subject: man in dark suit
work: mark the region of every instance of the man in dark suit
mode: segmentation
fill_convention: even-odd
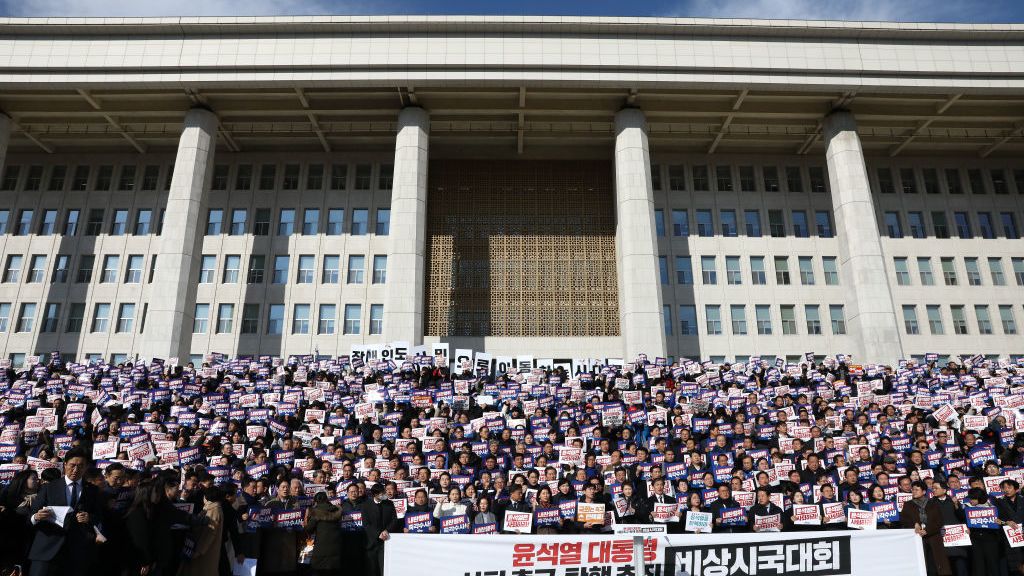
[[[500,513],[496,519],[497,523],[497,527],[500,531],[504,525],[504,520],[506,512],[510,511],[517,512],[532,512],[530,505],[525,498],[522,486],[518,484],[512,484],[509,488],[509,500],[502,506],[498,509]]]
[[[644,501],[648,522],[655,522],[653,515],[655,508],[655,504],[676,504],[677,500],[673,497],[665,494],[665,478],[655,478],[651,484],[652,492]]]
[[[362,515],[363,527],[366,534],[367,576],[382,576],[383,570],[385,542],[390,539],[390,531],[394,529],[397,523],[397,517],[394,505],[390,500],[384,499],[384,486],[378,482],[370,490],[371,498],[362,504]]]
[[[67,453],[64,463],[64,476],[43,486],[33,504],[31,521],[37,531],[28,557],[32,562],[30,576],[87,575],[94,562],[95,558],[96,533],[95,526],[100,522],[101,496],[97,488],[82,480],[89,460],[84,452],[73,450]],[[63,519],[63,527],[57,524],[58,519],[53,507],[70,507]]]

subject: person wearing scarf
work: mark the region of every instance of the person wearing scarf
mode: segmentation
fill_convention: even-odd
[[[938,503],[927,496],[927,485],[921,481],[912,482],[911,492],[912,498],[905,503],[901,512],[900,518],[904,528],[913,529],[922,538],[928,576],[952,576],[951,568],[944,547],[942,533],[942,512]]]

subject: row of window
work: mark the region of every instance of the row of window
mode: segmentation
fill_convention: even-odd
[[[747,165],[740,166],[720,165],[715,166],[674,164],[664,166],[652,163],[651,168],[653,190],[662,190],[665,182],[669,191],[707,191],[728,192],[736,190],[754,192],[778,192],[784,188],[790,192],[802,192],[809,191],[823,193],[827,191],[827,179],[825,169],[820,166],[812,166],[805,169],[800,166],[786,166],[781,170],[776,166],[762,166],[758,167]]]
[[[694,285],[693,256],[677,256],[674,261],[675,283],[681,285]],[[701,283],[707,285],[719,285],[718,256],[708,255],[699,257],[701,266]],[[729,285],[743,285],[743,273],[740,256],[724,256],[725,264],[725,283]],[[751,285],[767,285],[766,256],[748,256]],[[797,271],[802,285],[816,285],[816,273],[812,256],[797,256]],[[792,284],[789,256],[774,256],[773,261],[776,285],[788,285]],[[823,256],[820,261],[825,285],[839,285],[839,277],[837,259],[833,256]],[[671,284],[668,256],[659,256],[659,266],[660,280],[663,285]]]
[[[997,233],[992,212],[976,212],[974,220],[968,211],[953,211],[954,231],[950,228],[947,211],[930,211],[930,230],[926,228],[925,213],[920,211],[907,211],[904,216],[898,211],[885,211],[883,217],[886,234],[891,238],[903,238],[908,235],[914,238],[929,238],[929,230],[932,237],[940,239],[950,238],[952,233],[963,240],[978,237],[985,239],[996,239]],[[1007,239],[1020,239],[1020,233],[1015,212],[1004,211],[997,214],[1003,237]]]
[[[957,168],[938,169],[934,168],[902,168],[878,167],[875,171],[878,192],[884,194],[893,194],[898,190],[905,194],[916,194],[923,190],[926,194],[939,194],[943,192],[954,195],[960,195],[968,191],[972,194],[985,194],[990,191],[995,194],[1009,194],[1013,187],[1017,193],[1024,194],[1024,169],[1012,169],[1013,183],[1008,180],[1008,171],[1000,168],[991,169],[971,168],[964,170]]]
[[[759,335],[771,335],[775,333],[775,321],[778,320],[782,335],[795,335],[799,333],[796,305],[778,305],[778,316],[773,319],[772,304],[753,304],[753,329],[748,324],[748,309],[752,307],[744,304],[725,305],[704,305],[705,335],[724,335],[723,320],[723,308],[727,309],[730,334],[738,336],[755,333]],[[698,332],[697,305],[679,305],[677,310],[678,318],[678,334],[682,336],[696,336]],[[808,335],[823,335],[821,306],[815,304],[803,305],[805,330]],[[844,306],[840,304],[827,305],[827,313],[833,335],[846,335]],[[663,308],[663,324],[666,335],[672,335],[676,329],[672,318],[673,308],[666,304]]]
[[[136,303],[122,303],[117,306],[117,316],[112,318],[113,307],[112,303],[94,303],[86,330],[92,334],[110,333],[112,319],[114,333],[123,334],[132,333],[135,328],[137,308]],[[290,320],[290,334],[310,334],[315,328],[316,334],[325,335],[336,334],[337,304],[319,304],[315,325],[311,324],[311,304],[293,304]],[[215,322],[214,331],[218,334],[234,333],[236,304],[224,303],[216,305],[216,316],[211,318],[212,305],[207,303],[197,303],[192,328],[194,334],[209,333],[211,321]],[[341,334],[357,335],[362,333],[362,304],[344,304]],[[18,333],[29,333],[34,330],[39,306],[35,303],[21,303],[12,329]],[[72,303],[67,305],[68,310],[63,329],[64,333],[81,333],[86,327],[86,303]],[[269,304],[267,308],[264,330],[267,335],[282,335],[285,331],[285,304]],[[42,308],[39,332],[44,333],[58,333],[61,317],[62,305],[58,303],[46,303]],[[243,304],[240,322],[240,334],[257,334],[260,330],[260,304]],[[383,332],[383,304],[369,304],[369,335],[377,335]],[[0,333],[10,330],[12,303],[0,303]],[[148,304],[144,304],[138,319],[138,333],[144,333]]]
[[[153,209],[137,209],[132,220],[128,209],[113,209],[108,222],[105,208],[94,208],[89,211],[84,230],[85,236],[97,236],[105,233],[111,236],[161,234],[166,210],[160,209],[158,221],[153,226]],[[58,209],[44,209],[37,220],[33,209],[23,209],[17,215],[17,221],[11,222],[11,210],[0,209],[0,234],[10,233],[21,237],[33,234],[44,236],[60,233],[65,236],[76,236],[79,230],[81,214],[80,209],[67,209],[62,220],[58,220]],[[255,209],[251,230],[249,226],[249,210],[242,208],[230,209],[230,222],[225,225],[223,209],[216,208],[208,210],[205,235],[243,235],[249,232],[256,236],[270,236],[273,212],[268,208]],[[304,235],[323,233],[330,236],[342,235],[345,226],[345,208],[328,208],[325,226],[321,228],[320,208],[308,208],[303,210],[299,231]],[[290,236],[296,232],[296,209],[283,207],[278,213],[276,232],[277,236]],[[354,236],[366,235],[369,230],[369,209],[355,208],[351,212],[348,230]],[[390,208],[378,208],[373,230],[376,235],[387,236],[390,229]]]
[[[705,237],[714,237],[717,231],[723,237],[737,237],[740,232],[737,211],[732,209],[718,210],[718,228],[716,229],[712,209],[695,209],[696,236]],[[691,226],[688,209],[672,209],[670,214],[671,220],[671,234],[675,237],[685,237],[691,235]],[[762,219],[760,209],[743,210],[743,231],[747,237],[761,237],[763,233]],[[813,232],[819,237],[826,238],[834,238],[834,228],[831,212],[822,210],[813,212],[814,224]],[[791,232],[794,237],[805,238],[810,237],[812,230],[809,224],[808,213],[803,210],[792,210],[790,216]],[[771,237],[786,237],[787,229],[783,210],[767,210],[768,222],[768,232]],[[654,209],[656,235],[663,238],[667,233],[664,209]]]
[[[992,286],[1007,286],[1007,281],[1003,264],[1003,257],[987,257],[987,264],[988,275]],[[963,257],[968,286],[983,286],[982,266],[978,257]],[[919,281],[922,286],[932,286],[936,284],[932,261],[932,257],[916,257],[916,264]],[[960,279],[954,257],[940,257],[939,260],[944,284],[948,286],[956,286],[960,284]],[[894,257],[893,261],[897,286],[909,286],[913,284],[910,268],[910,259],[906,257]],[[1017,286],[1024,286],[1024,257],[1013,257],[1011,261],[1012,270]]]
[[[928,323],[930,335],[943,335],[947,333],[941,305],[924,305],[925,313]],[[994,331],[990,304],[974,305],[974,313],[977,325],[977,335],[993,335]],[[1003,335],[1018,335],[1017,323],[1012,305],[1007,304],[996,305]],[[909,335],[918,335],[923,333],[918,318],[919,305],[902,305],[902,314],[905,333]],[[949,307],[954,335],[970,335],[965,305],[949,305]]]
[[[139,166],[129,164],[120,166],[100,165],[94,171],[91,165],[77,165],[72,172],[67,165],[30,165],[26,167],[11,165],[6,168],[0,183],[0,191],[64,191],[70,182],[70,191],[129,191],[140,190],[144,191],[169,190],[173,173],[173,164],[163,170],[161,165],[145,165],[139,171]],[[233,190],[252,190],[254,182],[259,190],[323,190],[326,183],[328,190],[371,190],[375,173],[374,164],[360,163],[350,172],[348,164],[336,163],[330,165],[286,163],[280,171],[278,164],[242,164],[231,166],[224,164],[215,164],[210,187],[214,191],[228,190],[230,183]],[[393,164],[378,164],[376,172],[377,190],[391,190],[393,182]],[[354,181],[349,182],[351,172]]]

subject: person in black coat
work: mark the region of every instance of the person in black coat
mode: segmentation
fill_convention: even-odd
[[[190,514],[174,506],[171,500],[177,498],[178,484],[174,474],[169,477],[161,476],[140,485],[136,491],[134,499],[125,516],[125,526],[129,537],[126,563],[129,567],[129,572],[151,576],[174,576],[177,572],[182,554],[178,539],[173,536],[174,526],[197,527],[207,523],[207,519],[200,514]]]
[[[732,491],[728,484],[722,483],[717,485],[718,498],[709,505],[708,509],[713,515],[713,532],[718,533],[733,533],[735,529],[731,526],[723,526],[721,515],[723,509],[730,508],[736,508],[740,506],[738,502],[732,497]]]
[[[383,572],[384,552],[385,543],[390,537],[390,531],[394,529],[397,522],[397,516],[392,502],[383,498],[384,492],[384,486],[376,483],[370,490],[371,498],[362,504],[364,530],[367,538],[366,545],[366,554],[367,558],[366,575],[371,576],[382,576]]]
[[[93,485],[82,480],[89,460],[84,452],[73,450],[66,455],[64,466],[64,477],[42,487],[33,503],[31,521],[37,530],[28,556],[32,563],[30,574],[36,576],[71,575],[87,575],[95,560],[96,548],[96,525],[101,522],[101,496],[99,490]],[[67,506],[70,510],[64,518],[63,527],[54,522],[56,518],[52,507]]]
[[[304,525],[305,530],[313,534],[315,538],[311,559],[311,568],[315,576],[336,576],[340,574],[342,569],[342,534],[339,522],[342,516],[342,510],[330,503],[325,492],[318,492],[314,497],[314,505],[307,509]]]
[[[658,478],[652,481],[652,493],[646,499],[644,503],[644,510],[646,513],[646,522],[651,523],[655,523],[654,514],[656,504],[677,504],[677,500],[673,497],[665,494],[665,482],[664,478]],[[678,528],[680,523],[676,522],[667,523],[667,528]]]
[[[504,524],[505,515],[508,511],[532,513],[532,510],[525,498],[522,486],[518,484],[512,484],[509,489],[509,500],[498,508],[499,512],[497,519],[497,527],[500,531]]]
[[[781,531],[782,522],[784,513],[782,509],[771,501],[771,496],[769,491],[764,489],[758,489],[756,493],[756,502],[749,510],[747,514],[748,518],[747,523],[751,531],[755,531],[756,521],[756,517],[765,517],[777,515],[779,520],[779,531]]]

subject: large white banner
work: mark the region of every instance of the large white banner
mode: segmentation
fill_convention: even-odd
[[[647,573],[665,576],[712,576],[722,574],[733,576],[926,576],[921,539],[911,530],[880,530],[876,531],[849,531],[688,535],[658,534],[644,537],[644,562],[654,568]],[[635,563],[633,537],[625,535],[466,535],[394,534],[385,547],[384,576],[428,575],[433,576],[464,576],[468,574],[502,574],[531,573],[558,576],[591,572],[580,569],[611,566],[611,575],[632,574]]]

